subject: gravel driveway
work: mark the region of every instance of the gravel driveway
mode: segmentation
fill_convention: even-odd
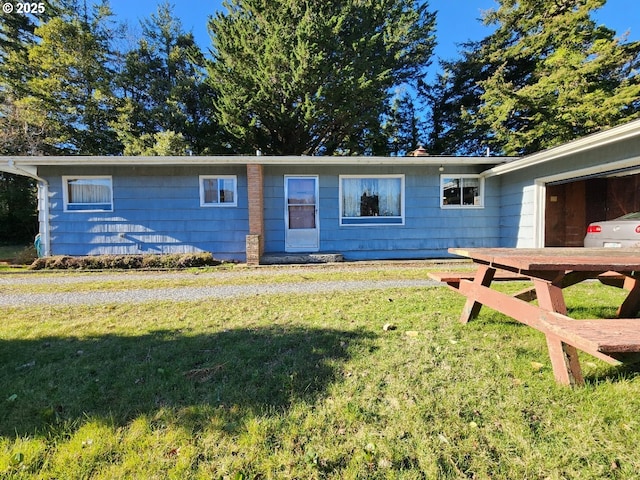
[[[245,285],[226,285],[138,289],[133,290],[44,293],[9,293],[3,290],[2,285],[19,284],[73,284],[85,282],[128,280],[137,281],[148,279],[151,274],[153,279],[163,278],[170,279],[193,278],[194,273],[161,273],[96,274],[88,274],[51,276],[29,275],[0,275],[0,306],[72,305],[83,305],[117,303],[138,303],[167,300],[174,301],[193,301],[211,298],[215,299],[252,296],[257,295],[323,293],[329,292],[435,286],[441,283],[430,280],[386,280],[364,281],[355,280],[333,281],[312,281],[268,284],[260,283]],[[209,275],[219,278],[228,276],[231,281],[235,277],[248,274],[244,272],[218,272],[214,273],[199,274],[200,278]],[[277,272],[265,270],[263,274],[273,274]],[[263,272],[252,272],[251,275],[261,275]]]

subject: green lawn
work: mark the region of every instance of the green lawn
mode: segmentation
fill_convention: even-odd
[[[542,334],[485,308],[478,320],[465,326],[457,321],[464,299],[446,288],[435,288],[253,297],[241,299],[75,307],[3,308],[0,329],[0,478],[83,478],[322,479],[390,478],[563,479],[633,478],[640,469],[637,447],[640,442],[640,379],[635,369],[609,366],[586,355],[582,357],[587,386],[574,390],[555,384]],[[575,316],[612,315],[621,293],[593,282],[568,289],[568,306]],[[384,332],[386,322],[398,327]]]
[[[0,259],[11,259],[15,257],[19,252],[25,248],[25,245],[5,244],[0,243]]]

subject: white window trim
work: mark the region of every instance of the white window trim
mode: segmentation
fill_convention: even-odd
[[[367,227],[390,226],[401,226],[405,225],[405,174],[365,174],[361,175],[351,174],[339,175],[339,222],[340,226],[349,227]],[[343,187],[343,179],[359,179],[361,178],[373,178],[378,179],[391,178],[400,179],[401,183],[400,187],[401,201],[401,212],[400,216],[386,217],[343,217],[343,197],[342,193]],[[390,223],[376,223],[378,222],[370,223],[344,223],[344,219],[348,219],[351,218],[387,218],[400,219],[400,222]]]
[[[457,174],[440,174],[440,181],[439,189],[440,195],[440,207],[443,209],[480,209],[484,208],[485,198],[485,186],[484,177],[478,174]],[[454,178],[471,178],[479,180],[480,202],[478,205],[470,205],[460,204],[454,205],[448,204],[444,204],[444,179]]]
[[[237,207],[238,195],[238,186],[237,175],[200,175],[199,178],[200,206],[203,207],[213,207],[218,208],[233,207]],[[234,202],[216,203],[205,203],[205,194],[203,186],[203,180],[207,180],[210,179],[232,179],[234,182]]]
[[[67,176],[62,176],[63,204],[64,212],[77,213],[114,212],[113,193],[113,181],[112,176],[108,175],[76,175],[78,176],[71,175]],[[90,179],[108,180],[110,185],[110,196],[109,200],[110,208],[106,209],[69,209],[68,186],[68,180],[85,180]],[[80,203],[73,203],[70,205],[83,205]]]

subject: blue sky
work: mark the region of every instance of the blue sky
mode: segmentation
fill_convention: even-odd
[[[479,40],[491,33],[479,20],[483,11],[495,7],[496,3],[492,0],[430,0],[430,9],[438,11],[437,39],[439,44],[435,52],[436,57],[453,60],[457,55],[456,44],[469,40]],[[221,0],[170,1],[174,6],[174,13],[181,20],[184,30],[192,32],[201,48],[206,49],[210,44],[207,28],[207,19],[217,11],[223,9]],[[597,21],[613,29],[620,35],[628,31],[630,40],[640,40],[640,0],[608,0],[606,6],[597,13]],[[155,12],[161,0],[109,0],[117,21],[127,22],[132,28],[133,32],[139,31],[139,21]]]

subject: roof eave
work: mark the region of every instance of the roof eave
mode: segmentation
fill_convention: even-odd
[[[507,163],[495,166],[488,170],[482,174],[486,177],[496,176],[505,174],[551,161],[598,147],[604,146],[630,138],[640,136],[640,120],[636,120],[631,122],[602,131],[546,150],[525,156]]]
[[[248,165],[252,164],[273,165],[305,165],[309,164],[326,166],[335,165],[383,165],[387,166],[398,165],[497,165],[513,159],[509,157],[466,157],[444,156],[396,157],[360,156],[356,157],[344,156],[199,156],[154,156],[150,157],[100,156],[15,156],[11,157],[0,157],[0,169],[5,165],[38,166],[195,166],[218,165]]]

